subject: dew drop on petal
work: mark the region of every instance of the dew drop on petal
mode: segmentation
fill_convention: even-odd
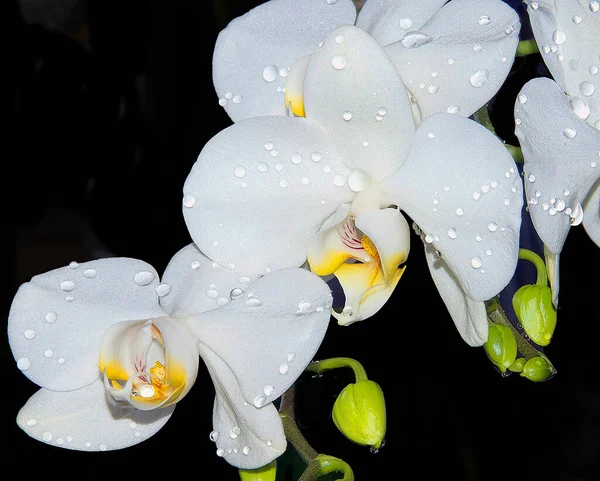
[[[36,334],[34,329],[28,329],[24,331],[24,337],[30,340],[34,339]]]
[[[519,103],[521,104],[525,104],[527,101],[528,100],[526,95],[524,94],[519,94],[518,99]]]
[[[491,23],[491,20],[489,16],[481,16],[479,20],[479,25],[487,25]]]
[[[193,208],[196,202],[196,199],[194,195],[190,193],[186,193],[183,198],[183,205],[188,208]]]
[[[95,277],[97,273],[95,269],[89,268],[90,269],[86,269],[83,274],[85,278],[93,278]]]
[[[567,37],[565,32],[561,30],[556,30],[553,34],[553,40],[556,45],[560,45],[564,43],[565,42]]]
[[[272,82],[277,78],[278,70],[276,66],[274,65],[269,65],[263,69],[263,79],[267,82]]]
[[[255,407],[259,408],[264,406],[266,402],[266,398],[263,396],[258,396],[254,399],[253,403]]]
[[[448,237],[452,239],[456,239],[458,235],[457,229],[453,227],[448,230]]]
[[[134,279],[135,283],[141,286],[146,286],[150,284],[154,281],[155,277],[155,276],[152,272],[148,271],[141,271],[136,274],[135,273]]]
[[[215,430],[210,433],[209,438],[212,442],[216,442],[218,440],[219,436],[219,432]]]
[[[577,133],[575,129],[571,128],[565,128],[563,132],[564,136],[569,139],[573,139],[576,135]]]
[[[452,105],[448,107],[447,112],[448,113],[452,114],[456,114],[460,111],[460,107],[456,105]]]
[[[57,319],[57,317],[56,313],[52,312],[50,312],[46,314],[45,317],[46,322],[50,323],[54,323]]]
[[[333,182],[335,186],[340,187],[344,186],[346,182],[346,180],[344,176],[340,174],[339,174],[334,177]]]
[[[234,173],[236,177],[240,178],[244,177],[245,173],[245,169],[243,166],[239,165],[234,168]]]
[[[287,374],[289,371],[289,365],[284,363],[279,366],[279,373],[283,375]]]
[[[336,55],[332,60],[332,65],[336,70],[340,70],[342,69],[346,66],[347,60],[345,56],[341,55]]]
[[[594,94],[595,90],[594,84],[588,81],[585,81],[580,84],[580,89],[581,93],[585,96],[590,96]]]
[[[254,308],[259,307],[263,305],[262,301],[256,297],[255,297],[251,296],[253,297],[248,297],[248,299],[246,301],[246,305],[249,307]]]
[[[75,289],[75,284],[71,281],[66,280],[62,282],[61,281],[60,286],[61,290],[65,292],[69,292]]]
[[[159,284],[156,288],[156,292],[159,297],[163,297],[167,295],[172,291],[172,287],[171,285],[166,283],[161,283],[163,284]]]
[[[31,364],[29,359],[24,357],[17,360],[17,367],[22,371],[28,370]]]
[[[491,232],[496,232],[498,228],[498,225],[495,223],[493,222],[488,224],[488,230]]]
[[[345,111],[343,114],[343,118],[345,121],[349,121],[351,120],[353,115],[352,114],[350,111]]]
[[[490,72],[484,69],[483,70],[479,70],[475,72],[470,76],[469,80],[471,85],[476,88],[480,88],[486,83],[489,78]]]
[[[482,261],[480,257],[473,257],[471,260],[471,266],[476,269],[481,268],[482,264]]]
[[[412,20],[410,18],[406,17],[401,19],[400,18],[399,24],[402,29],[407,30],[411,28],[413,24]]]

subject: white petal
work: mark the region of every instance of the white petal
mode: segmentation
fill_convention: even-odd
[[[113,324],[122,320],[143,319],[164,315],[158,304],[158,297],[155,290],[159,282],[157,274],[153,267],[139,260],[124,258],[109,258],[78,264],[74,262],[67,266],[33,277],[31,281],[22,285],[14,298],[9,317],[8,326],[9,340],[17,365],[27,377],[40,386],[54,390],[74,390],[89,384],[98,378],[98,349],[102,335]]]
[[[361,29],[351,26],[345,26],[337,29],[328,36],[322,47],[316,50],[308,65],[304,81],[304,104],[307,119],[320,125],[344,156],[344,162],[349,168],[363,170],[375,180],[380,180],[391,173],[404,162],[409,149],[414,130],[414,123],[408,95],[396,70],[377,42]]]
[[[340,204],[350,201],[355,196],[347,184],[348,171],[342,164],[336,150],[323,139],[323,132],[304,119],[275,116],[264,116],[244,120],[226,129],[212,139],[203,149],[185,183],[183,203],[184,217],[193,240],[201,251],[218,263],[241,272],[263,273],[268,268],[273,270],[284,267],[299,266],[305,261],[307,241]]]
[[[235,270],[220,266],[208,258],[192,243],[182,248],[169,262],[162,277],[163,283],[173,287],[168,294],[160,298],[160,305],[170,316],[181,319],[191,315],[215,309],[240,296],[250,283],[256,280],[259,276],[251,274],[239,273]]]
[[[386,47],[385,51],[393,61],[405,84],[417,101],[422,118],[437,112],[447,112],[468,117],[492,98],[503,84],[511,68],[519,39],[520,23],[516,12],[500,0],[454,0],[443,6],[420,30],[407,33],[403,40]]]
[[[430,19],[432,15],[444,5],[449,0],[369,0],[361,9],[355,25],[365,30],[383,46],[399,41],[408,31],[417,30]]]
[[[213,412],[213,430],[210,436],[216,443],[217,455],[222,457],[230,464],[242,469],[254,469],[264,466],[285,452],[287,443],[280,417],[275,407],[270,402],[259,409],[244,399],[236,377],[227,364],[206,346],[201,345],[201,352],[213,381],[215,387],[216,395]]]
[[[319,277],[303,269],[291,268],[271,272],[251,285],[243,296],[218,309],[189,318],[188,324],[201,343],[205,345],[221,358],[233,372],[247,401],[259,407],[279,397],[299,376],[315,354],[324,336],[328,325],[332,300],[329,288]]]
[[[481,346],[487,341],[489,328],[485,304],[481,301],[472,301],[463,291],[452,272],[442,258],[437,257],[433,246],[425,244],[425,250],[427,263],[434,282],[454,322],[459,333],[465,342],[473,347]]]
[[[468,297],[476,301],[488,300],[500,292],[512,278],[518,259],[518,247],[522,202],[522,183],[512,158],[500,140],[476,122],[449,114],[434,114],[424,120],[416,134],[415,141],[407,162],[399,171],[384,182],[383,186],[391,200],[409,215],[424,232],[426,242],[432,244],[442,255]]]
[[[542,56],[552,75],[563,91],[585,103],[590,112],[586,120],[592,125],[600,129],[600,80],[600,44],[598,37],[600,30],[600,14],[597,1],[585,0],[546,0],[535,2],[527,0],[528,12],[535,38]],[[533,8],[533,3],[537,3],[537,8]]]
[[[18,413],[17,422],[20,428],[33,438],[56,447],[85,451],[107,451],[121,449],[137,444],[149,438],[161,429],[173,413],[175,405],[151,411],[141,411],[130,408],[122,408],[113,406],[107,402],[102,381],[97,381],[76,391],[60,392],[41,389],[33,395]]]
[[[525,160],[523,169],[526,196],[533,225],[543,243],[555,254],[560,253],[571,226],[579,224],[583,213],[582,205],[593,184],[600,176],[600,133],[577,116],[566,96],[555,82],[546,78],[538,78],[528,82],[521,91],[515,104],[516,134],[519,139]]]
[[[583,225],[590,238],[600,247],[600,179],[591,190],[591,192],[583,203],[584,215]]]
[[[221,103],[234,121],[259,115],[287,115],[283,91],[288,70],[298,58],[311,53],[322,39],[338,26],[355,23],[356,9],[350,0],[339,0],[333,3],[322,0],[276,0],[264,3],[232,21],[218,36],[213,57],[213,82]]]

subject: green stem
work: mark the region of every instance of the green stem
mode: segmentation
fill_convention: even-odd
[[[543,259],[538,255],[534,252],[528,249],[520,248],[519,251],[519,258],[522,259],[527,260],[534,264],[537,271],[537,276],[536,285],[542,287],[546,287],[548,282],[547,272],[545,264]]]
[[[505,143],[504,145],[512,156],[515,162],[519,163],[523,163],[524,159],[521,148],[508,144]]]
[[[299,479],[299,481],[315,481],[322,476],[332,473],[342,473],[343,475],[342,481],[354,481],[354,475],[350,466],[342,460],[328,455],[318,455],[309,465],[303,474]]]
[[[319,454],[310,444],[306,439],[295,422],[295,412],[294,408],[295,402],[295,383],[282,395],[279,413],[283,426],[286,437],[302,458],[305,463],[309,465]]]
[[[307,371],[314,372],[319,374],[332,369],[352,367],[355,376],[356,382],[369,380],[368,379],[366,372],[363,366],[357,361],[353,359],[344,357],[338,357],[314,362],[310,363],[306,368]]]
[[[539,50],[536,41],[533,39],[529,40],[523,40],[519,42],[516,52],[515,56],[520,57],[525,56],[530,54],[539,53]]]

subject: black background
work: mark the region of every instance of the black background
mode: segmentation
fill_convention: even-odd
[[[14,0],[3,0],[1,18],[7,37],[4,77],[9,116],[3,137],[2,304],[5,317],[18,286],[35,275],[75,261],[89,261],[105,252],[143,259],[161,272],[175,251],[191,242],[181,215],[181,187],[203,144],[231,122],[217,102],[211,78],[211,57],[217,33],[228,21],[261,2],[255,0],[199,1],[89,0],[83,23],[75,21],[65,34],[24,23]],[[359,481],[380,480],[434,481],[452,479],[470,481],[590,481],[600,479],[600,397],[597,335],[600,252],[581,227],[572,228],[561,256],[561,294],[555,338],[546,351],[559,373],[547,383],[531,383],[515,375],[502,379],[480,348],[470,348],[461,340],[433,284],[416,236],[405,274],[390,301],[373,319],[344,328],[332,323],[317,358],[343,356],[356,357],[385,392],[388,412],[386,446],[375,454],[346,440],[331,422],[330,409],[339,391],[352,380],[350,372],[331,373],[317,379],[305,374],[298,383],[298,419],[314,449],[347,460]],[[238,480],[237,470],[215,455],[213,442],[209,441],[214,393],[207,371],[201,367],[196,384],[161,432],[142,444],[118,452],[84,453],[58,449],[30,439],[13,422],[19,409],[38,388],[17,369],[3,331],[2,346],[2,465],[6,480],[136,478],[154,470],[153,478],[184,475],[192,479]],[[492,103],[493,120],[501,137],[514,144],[512,110],[516,94],[527,79],[548,74],[538,54],[517,60],[504,87]],[[523,38],[531,38],[522,2],[509,1],[523,17]],[[277,479],[290,481],[285,468]]]

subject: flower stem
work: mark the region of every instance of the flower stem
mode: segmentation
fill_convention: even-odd
[[[310,464],[319,454],[310,444],[306,439],[295,422],[295,383],[282,395],[279,413],[283,426],[284,432],[287,438],[306,464]]]
[[[326,371],[333,369],[349,367],[354,371],[356,382],[369,380],[368,379],[366,372],[363,366],[357,361],[353,359],[344,357],[340,357],[336,358],[332,358],[324,360],[312,362],[306,368],[307,371],[313,372],[320,374]]]
[[[354,475],[352,470],[348,464],[341,460],[332,456],[324,455],[318,455],[309,465],[303,474],[299,479],[299,481],[315,481],[320,478],[320,477],[334,472],[343,473],[342,481],[354,481]]]
[[[534,264],[537,271],[537,276],[536,285],[542,287],[546,287],[548,282],[547,272],[545,264],[543,259],[539,255],[532,251],[524,248],[519,248],[519,259],[527,260]]]
[[[519,42],[516,52],[515,56],[520,57],[525,56],[531,54],[538,53],[539,51],[536,41],[533,39],[528,40],[523,40]]]

